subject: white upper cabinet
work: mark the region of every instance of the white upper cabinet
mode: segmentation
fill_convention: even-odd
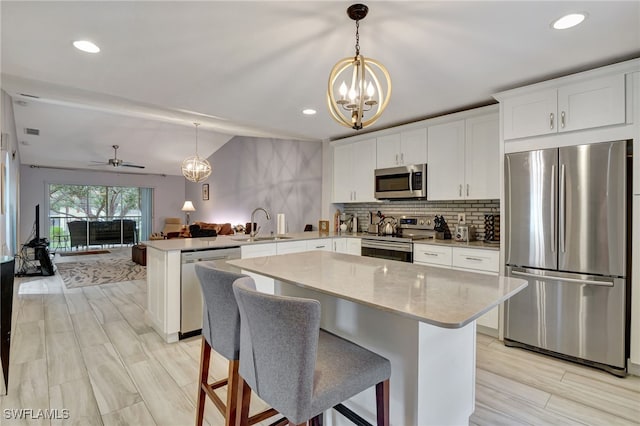
[[[502,100],[504,122],[503,127],[503,135],[505,140],[599,127],[624,123],[626,119],[625,98],[625,74],[617,74],[582,81],[571,84],[562,85],[556,88],[546,89],[508,97]]]
[[[409,130],[377,137],[377,168],[385,168],[416,164],[423,164],[427,162],[427,128]]]
[[[376,166],[376,139],[367,139],[356,142],[334,146],[334,168],[333,191],[333,203],[366,202],[375,201],[374,192],[374,173]]]
[[[427,200],[453,200],[463,198],[464,168],[465,133],[465,120],[460,120],[428,127],[428,151],[427,155],[430,160],[427,166]]]
[[[499,119],[497,113],[491,113],[460,120],[428,127],[428,155],[429,161],[427,167],[428,178],[427,183],[428,191],[427,200],[494,199],[499,199],[500,192],[499,183],[499,166],[500,162],[499,143]]]
[[[500,153],[499,120],[498,114],[495,113],[472,118],[466,120],[465,143],[465,181],[464,196],[468,199],[500,199]]]

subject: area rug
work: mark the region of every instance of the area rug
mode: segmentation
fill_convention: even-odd
[[[93,251],[63,252],[59,252],[60,257],[75,256],[89,255],[100,254],[106,254],[111,252],[108,250],[91,250]]]
[[[97,260],[89,262],[61,262],[56,265],[60,275],[67,288],[73,288],[126,281],[139,280],[146,279],[146,268],[133,262],[130,258],[118,259]]]

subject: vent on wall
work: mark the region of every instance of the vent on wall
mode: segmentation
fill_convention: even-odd
[[[31,128],[25,128],[25,134],[30,135],[34,135],[39,136],[40,132],[40,130],[39,129]]]

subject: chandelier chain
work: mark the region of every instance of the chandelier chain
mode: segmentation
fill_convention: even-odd
[[[198,157],[199,156],[198,151],[198,127],[200,124],[201,123],[194,122],[194,123],[196,130],[196,157]]]
[[[359,20],[356,20],[356,43],[355,45],[356,57],[360,54],[359,35]]]

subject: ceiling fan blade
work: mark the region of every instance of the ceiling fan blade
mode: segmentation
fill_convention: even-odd
[[[133,164],[121,164],[121,166],[126,167],[138,168],[143,169],[145,168],[145,166]]]

